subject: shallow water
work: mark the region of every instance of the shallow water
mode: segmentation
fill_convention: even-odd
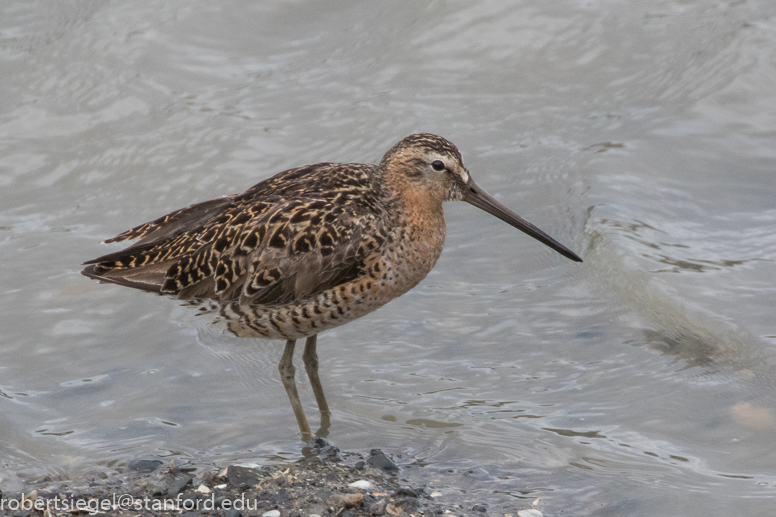
[[[153,453],[200,465],[295,460],[303,444],[276,369],[283,343],[233,338],[176,300],[92,282],[78,274],[80,262],[115,249],[98,241],[187,204],[244,189],[282,169],[319,161],[377,161],[392,144],[415,130],[439,133],[457,143],[477,183],[585,258],[576,265],[490,216],[462,203],[447,205],[448,243],[436,268],[418,288],[370,316],[319,337],[322,380],[333,414],[328,439],[346,450],[381,449],[405,459],[406,479],[420,479],[463,501],[490,501],[492,510],[513,513],[538,497],[544,514],[698,516],[771,511],[776,488],[776,331],[774,313],[776,242],[776,9],[771,1],[549,2],[372,3],[352,2],[189,2],[10,1],[0,5],[0,274],[2,297],[0,348],[0,490],[18,489],[26,480],[122,469],[131,458]],[[312,425],[318,422],[311,390],[300,370],[297,381]]]

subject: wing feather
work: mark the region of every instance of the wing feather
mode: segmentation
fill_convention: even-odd
[[[267,305],[287,303],[311,296],[364,274],[366,261],[385,242],[387,223],[378,216],[369,166],[324,163],[286,171],[260,183],[240,195],[226,197],[195,204],[134,228],[106,241],[115,242],[139,238],[137,243],[124,250],[88,261],[82,274],[105,281],[166,294],[177,294],[179,298],[207,298]]]

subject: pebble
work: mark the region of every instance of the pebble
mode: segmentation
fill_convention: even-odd
[[[262,517],[280,517],[281,513],[279,510],[271,510],[262,514]]]
[[[379,468],[386,471],[398,471],[397,465],[393,462],[379,449],[372,449],[370,452],[370,456],[367,461],[367,463],[374,467]]]
[[[197,487],[196,492],[207,494],[212,492],[210,488],[209,488],[203,484],[202,484]]]
[[[542,513],[538,510],[534,509],[529,509],[527,510],[522,510],[517,512],[517,516],[520,517],[544,517]]]
[[[353,494],[332,494],[326,501],[327,504],[336,508],[351,508],[356,505],[362,502],[364,497],[362,493],[357,493]]]
[[[167,495],[172,497],[176,496],[185,490],[192,482],[192,478],[187,475],[177,477],[169,483],[167,490]]]
[[[349,484],[348,486],[355,488],[362,489],[368,489],[372,488],[373,484],[366,480],[359,480]]]
[[[435,491],[431,493],[430,496],[431,497],[433,498],[440,497],[443,495],[441,492]]]
[[[234,487],[251,486],[257,484],[261,478],[260,472],[255,469],[233,465],[228,467],[226,474],[228,484]]]
[[[394,495],[402,497],[406,497],[417,498],[418,496],[417,492],[411,488],[409,487],[401,487],[396,491]]]

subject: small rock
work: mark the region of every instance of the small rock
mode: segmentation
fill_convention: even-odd
[[[271,510],[266,512],[262,514],[262,517],[280,517],[281,513],[279,510],[275,509],[276,510]]]
[[[353,494],[333,494],[326,499],[326,504],[337,509],[344,508],[350,508],[363,501],[363,494],[359,493]]]
[[[372,488],[373,484],[366,480],[359,480],[349,484],[348,486],[355,488],[362,489],[368,489]]]
[[[309,517],[322,517],[318,514],[314,514],[312,513],[307,516]]]
[[[129,462],[127,466],[128,470],[141,473],[148,473],[152,472],[162,466],[164,462],[161,458],[137,458]]]
[[[474,505],[471,509],[473,511],[483,513],[487,512],[487,509],[485,505],[476,504],[478,505]]]
[[[192,483],[192,478],[187,475],[175,477],[168,485],[167,490],[167,495],[172,497],[176,496],[180,493]]]
[[[197,487],[196,492],[202,493],[204,494],[208,494],[212,492],[212,490],[203,484],[202,484]]]
[[[367,462],[372,466],[387,471],[398,471],[398,468],[395,463],[390,460],[381,450],[377,449],[372,449],[370,453],[371,455]]]
[[[418,496],[417,494],[412,488],[408,487],[402,487],[397,490],[394,495],[397,496],[408,497],[417,498]]]
[[[344,460],[338,447],[334,446],[325,439],[320,436],[313,441],[311,451],[312,453],[317,455],[320,459],[325,460],[338,462]]]
[[[253,486],[257,484],[261,478],[260,472],[256,469],[237,466],[232,465],[227,468],[226,476],[228,484],[233,487]]]
[[[369,508],[370,513],[373,515],[381,516],[385,513],[388,502],[387,498],[381,499],[372,504]]]
[[[522,510],[517,512],[517,516],[520,517],[543,517],[543,513],[538,510],[534,509],[529,509],[527,510]]]
[[[242,514],[239,510],[235,509],[228,509],[230,510],[225,510],[223,514],[224,516],[225,517],[240,517],[243,515]]]
[[[443,494],[441,492],[435,491],[430,494],[430,497],[434,498],[441,497]]]

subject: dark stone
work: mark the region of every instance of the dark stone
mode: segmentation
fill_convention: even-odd
[[[393,472],[398,471],[397,465],[390,460],[381,450],[377,449],[372,449],[370,453],[371,455],[367,462],[372,466],[389,472]]]
[[[408,487],[403,487],[398,489],[395,493],[396,496],[399,496],[417,498],[418,494],[412,488]]]
[[[473,511],[483,513],[487,512],[487,507],[484,505],[476,504],[470,509]]]
[[[311,442],[311,446],[308,451],[303,451],[308,456],[312,455],[317,456],[324,462],[329,461],[339,462],[344,459],[338,447],[334,446],[324,438],[319,437]]]
[[[137,458],[129,462],[127,466],[128,470],[141,473],[149,473],[154,471],[163,465],[164,461],[160,458]]]
[[[185,474],[183,475],[179,475],[172,479],[167,488],[167,495],[172,497],[176,496],[180,493],[186,488],[192,484],[192,478]]]
[[[225,510],[223,514],[224,516],[225,517],[241,517],[242,513],[238,510],[234,509],[228,509],[230,510]]]
[[[257,484],[262,477],[260,472],[256,469],[237,466],[229,466],[227,470],[226,476],[228,484],[232,487],[252,486]]]

